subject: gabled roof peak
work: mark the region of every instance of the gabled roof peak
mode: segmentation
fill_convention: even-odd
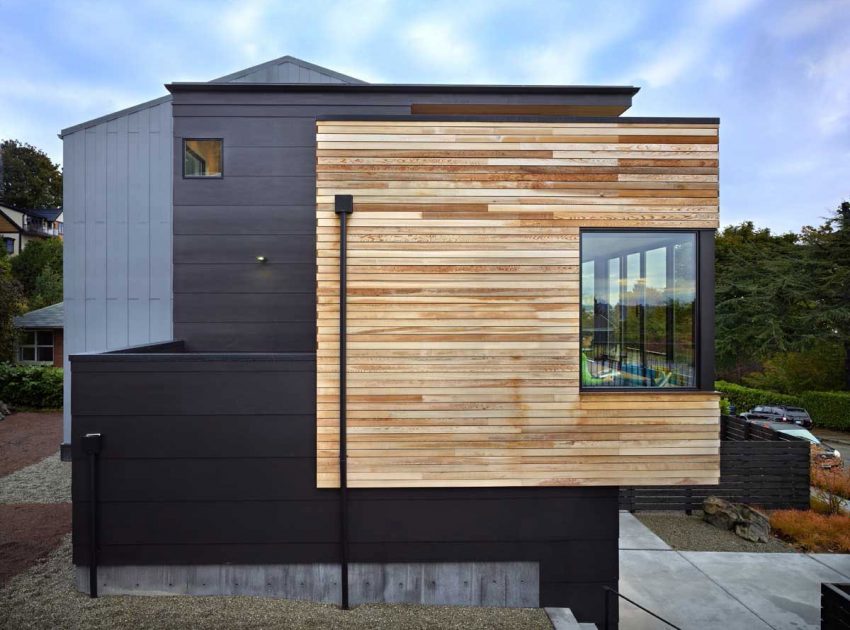
[[[367,83],[361,80],[289,55],[281,57],[214,79],[210,83],[252,82],[263,83],[337,83],[360,84]]]

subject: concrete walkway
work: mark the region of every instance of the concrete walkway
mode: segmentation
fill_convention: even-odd
[[[762,630],[795,630],[819,628],[821,582],[850,582],[850,555],[832,554],[772,553],[681,552],[673,550],[631,514],[624,512],[620,514],[620,592],[683,629]],[[621,599],[620,610],[620,627],[626,630],[662,629],[668,627]]]

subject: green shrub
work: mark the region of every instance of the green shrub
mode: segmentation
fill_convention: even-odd
[[[63,369],[51,367],[18,365],[0,363],[0,400],[11,406],[18,407],[47,408],[61,408],[63,404]]]
[[[730,413],[730,403],[729,399],[724,397],[719,400],[720,411],[721,415],[728,416]]]
[[[809,413],[813,420],[815,426],[840,430],[850,431],[850,392],[805,392],[800,396],[802,405]]]
[[[797,406],[803,406],[799,396],[781,394],[773,391],[751,388],[723,381],[715,381],[715,388],[736,407],[737,414],[747,411],[758,405],[767,405],[771,404]]]

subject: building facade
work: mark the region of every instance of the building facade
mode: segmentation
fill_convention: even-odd
[[[713,230],[718,226],[717,119],[625,118],[636,87],[370,85],[287,57],[208,83],[170,84],[168,98],[65,132],[67,240],[66,286],[70,403],[66,436],[74,455],[74,560],[85,583],[94,534],[102,586],[108,592],[166,589],[192,593],[232,592],[353,602],[382,601],[571,607],[580,620],[602,621],[605,587],[617,585],[617,488],[621,485],[715,484],[719,476],[718,399],[713,390]],[[88,463],[81,437],[91,432],[103,435],[98,498],[89,495]],[[96,528],[91,529],[91,499],[98,503]]]

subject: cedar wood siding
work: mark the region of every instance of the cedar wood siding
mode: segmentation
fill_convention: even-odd
[[[347,411],[348,485],[354,487],[716,485],[719,477],[719,406],[714,391],[579,391],[580,232],[582,228],[703,230],[710,241],[718,221],[718,125],[712,120],[672,121],[616,119],[511,120],[365,119],[334,119],[318,122],[317,242],[318,324],[318,486],[338,487],[339,365],[339,220],[333,208],[335,194],[353,194],[355,210],[348,220]]]

